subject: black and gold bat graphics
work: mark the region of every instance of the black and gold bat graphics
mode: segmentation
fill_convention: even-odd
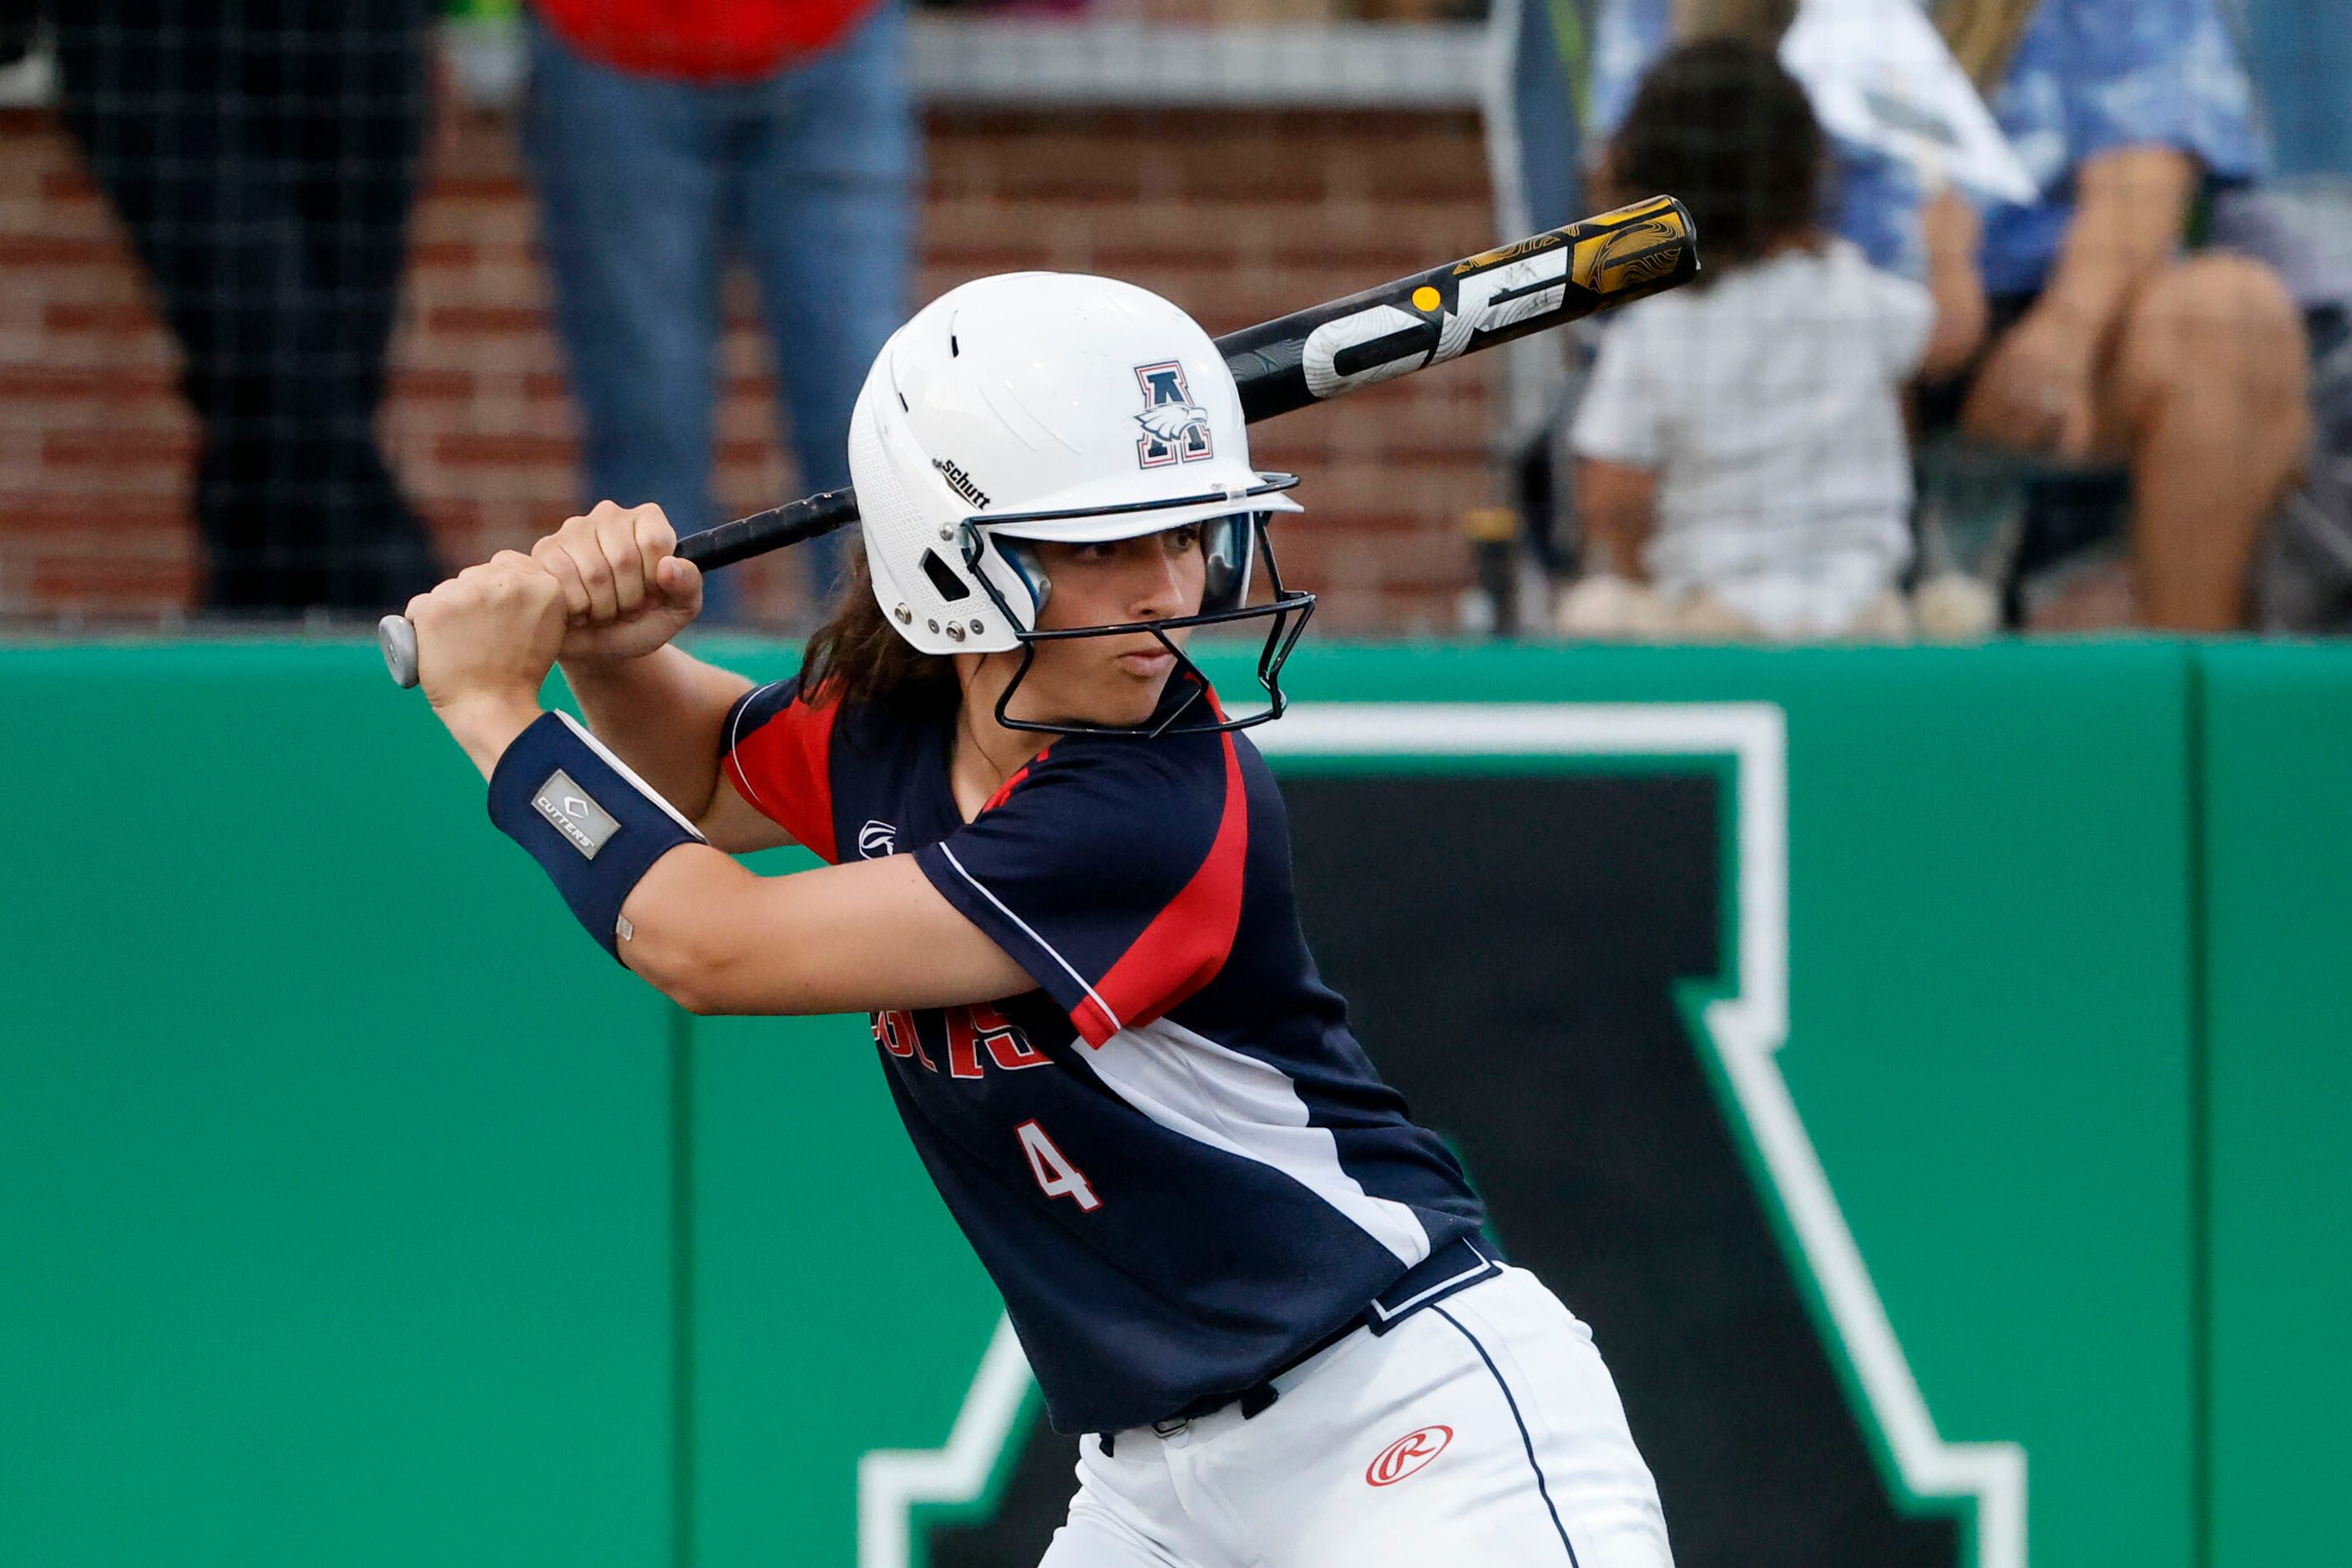
[[[1698,272],[1697,240],[1690,216],[1679,202],[1661,195],[1219,338],[1216,342],[1239,386],[1245,418],[1255,422],[1597,313],[1681,284]]]

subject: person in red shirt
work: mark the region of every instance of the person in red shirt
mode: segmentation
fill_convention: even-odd
[[[644,76],[710,83],[755,81],[835,46],[877,7],[874,0],[537,0],[537,13],[542,24],[586,57],[611,68]]]
[[[536,189],[556,321],[583,418],[584,487],[590,494],[660,504],[685,533],[719,521],[711,492],[713,388],[720,321],[719,274],[733,254],[750,263],[772,342],[783,414],[804,491],[845,486],[848,416],[866,370],[907,309],[918,148],[905,62],[906,19],[899,0],[534,0],[530,21],[530,80],[521,141]],[[835,574],[835,554],[824,548],[803,552],[820,595]]]

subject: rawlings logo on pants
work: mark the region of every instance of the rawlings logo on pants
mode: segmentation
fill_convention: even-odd
[[[1419,1429],[1390,1444],[1368,1466],[1364,1479],[1370,1487],[1385,1487],[1410,1477],[1435,1458],[1453,1439],[1453,1427],[1437,1424]]]

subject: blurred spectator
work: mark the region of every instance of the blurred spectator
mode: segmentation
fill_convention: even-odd
[[[2134,581],[2115,605],[2153,626],[2222,630],[2242,623],[2247,565],[2261,529],[2296,473],[2310,437],[2307,353],[2295,306],[2269,268],[2239,256],[2180,254],[2200,196],[2215,184],[2254,179],[2263,170],[2249,83],[2217,0],[1944,0],[1932,10],[1961,65],[1990,96],[1995,117],[2043,195],[2029,205],[1995,205],[1985,216],[1980,269],[1991,317],[1990,344],[1975,366],[1924,400],[1929,426],[1954,421],[1969,438],[2068,466],[2096,458],[2129,465]],[[1914,172],[1885,160],[1847,159],[1840,226],[1886,256],[1888,234],[1914,231],[1926,197]],[[1601,113],[1625,96],[1618,79],[1667,27],[1668,0],[1607,0],[1594,100]],[[1675,0],[1674,23],[1686,36],[1727,30],[1754,37],[1787,21],[1788,0]]]
[[[907,309],[917,153],[905,57],[906,22],[899,0],[536,0],[523,143],[535,179],[561,334],[584,422],[587,498],[660,503],[683,534],[718,522],[710,489],[721,264],[740,246],[757,279],[803,487],[811,491],[846,486],[848,416],[872,359]],[[835,574],[836,541],[796,550],[821,595]],[[725,618],[723,599],[705,613]]]
[[[37,42],[44,9],[38,0],[0,0],[0,68],[14,67],[26,58]]]
[[[183,386],[205,429],[194,503],[205,552],[204,607],[239,615],[321,608],[373,616],[433,585],[441,574],[426,531],[404,499],[374,437],[427,110],[426,43],[432,0],[74,0],[54,7],[61,111],[100,185],[121,214],[184,353]]]
[[[1560,625],[1570,634],[1797,638],[1907,636],[1912,617],[1899,584],[1910,560],[1912,485],[1902,405],[1906,384],[1922,370],[1949,373],[1973,353],[1982,320],[1965,270],[1974,216],[1958,201],[1937,204],[1935,221],[1953,265],[1938,268],[1937,291],[1873,267],[1853,243],[1826,235],[1815,218],[1827,148],[1802,89],[1763,46],[1718,37],[1677,47],[1655,65],[1606,154],[1601,181],[1616,200],[1638,192],[1674,192],[1692,209],[1707,270],[1694,286],[1629,307],[1605,338],[1572,433],[1590,574],[1562,597]]]
[[[2342,181],[2352,176],[2352,95],[2345,87],[2352,79],[2352,6],[2340,0],[2257,0],[2244,7],[2251,66],[2273,136],[2279,172],[2288,175],[2322,175]]]

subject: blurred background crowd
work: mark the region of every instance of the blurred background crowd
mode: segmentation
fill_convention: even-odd
[[[1155,288],[1222,332],[1660,190],[1694,208],[1708,277],[1611,320],[1296,416],[1257,433],[1260,463],[1301,471],[1309,512],[1281,537],[1286,566],[1347,634],[1717,640],[1907,639],[2129,627],[2327,633],[2352,627],[2352,14],[2333,0],[971,0],[907,10],[898,0],[0,0],[0,617],[24,627],[373,618],[456,567],[527,541],[594,498],[659,501],[686,530],[845,482],[846,414],[871,354],[911,308],[963,278],[1026,266],[1101,271]],[[809,547],[714,579],[713,619],[781,631],[807,625],[839,552]]]

